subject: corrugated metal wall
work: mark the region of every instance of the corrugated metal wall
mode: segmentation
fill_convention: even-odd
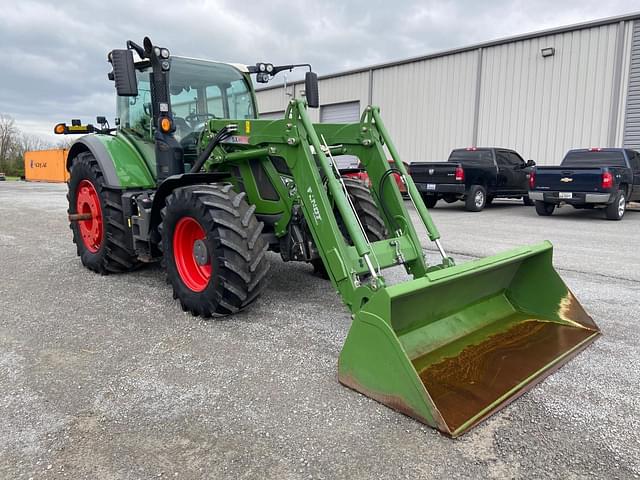
[[[626,111],[624,127],[624,146],[640,151],[640,21],[634,21],[633,36],[631,47],[630,61],[628,69],[628,93],[626,99]]]
[[[633,21],[619,21],[607,24],[508,42],[396,65],[373,67],[368,70],[320,80],[320,100],[322,105],[358,100],[362,109],[370,102],[379,106],[400,153],[406,161],[445,160],[451,149],[470,145],[511,147],[540,164],[558,164],[568,148],[622,145],[628,89],[634,87],[629,78]],[[281,87],[258,92],[260,112],[282,110],[285,99]],[[542,58],[541,48],[554,47],[555,55]],[[296,95],[305,87],[301,84],[295,84]],[[311,110],[314,121],[318,121],[318,110]]]
[[[477,59],[477,52],[472,51],[373,71],[373,103],[380,106],[382,116],[402,157],[410,161],[446,159],[453,146],[467,146],[471,144],[473,125]]]
[[[483,51],[483,61],[478,130],[478,145],[510,147],[541,164],[557,164],[568,149],[574,147],[607,146],[607,140],[616,43],[617,25],[615,24],[491,47]],[[541,48],[555,47],[555,56],[542,57]]]

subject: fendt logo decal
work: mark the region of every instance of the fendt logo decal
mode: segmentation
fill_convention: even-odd
[[[307,191],[308,197],[311,203],[312,210],[314,219],[316,224],[320,223],[322,220],[320,212],[315,198],[312,192],[312,188],[308,187]]]
[[[46,168],[47,164],[46,162],[34,162],[32,159],[30,162],[30,167],[33,168]]]

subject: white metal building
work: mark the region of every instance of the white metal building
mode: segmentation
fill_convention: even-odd
[[[319,87],[321,108],[311,112],[315,121],[334,122],[358,121],[362,109],[369,104],[378,105],[403,159],[407,161],[446,160],[451,149],[469,146],[499,146],[513,148],[540,164],[557,164],[569,148],[620,146],[640,149],[640,13],[523,35],[420,57],[320,77]],[[299,95],[304,86],[301,81],[287,86],[272,86],[258,91],[258,103],[262,117],[281,117],[291,94]]]

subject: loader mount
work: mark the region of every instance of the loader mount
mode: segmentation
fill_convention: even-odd
[[[203,316],[227,315],[248,306],[259,294],[266,272],[265,249],[279,252],[284,261],[319,262],[352,316],[352,324],[339,359],[339,382],[453,436],[461,434],[560,367],[597,337],[600,331],[552,267],[552,246],[548,242],[457,265],[443,248],[438,231],[392,141],[376,106],[366,106],[358,124],[314,124],[308,106],[319,106],[317,78],[313,72],[306,72],[307,98],[291,99],[282,120],[257,119],[254,93],[249,75],[257,74],[261,83],[279,71],[296,67],[261,64],[243,69],[231,65],[173,57],[146,39],[143,48],[129,41],[126,48],[109,54],[118,95],[118,127],[114,135],[99,133],[82,138],[70,149],[69,162],[73,185],[85,186],[81,199],[70,186],[70,217],[83,263],[96,271],[124,271],[108,248],[104,254],[94,238],[93,253],[82,250],[81,232],[96,232],[95,220],[100,216],[102,229],[121,221],[117,236],[120,255],[133,263],[165,258],[169,280],[184,309]],[[336,164],[342,154],[357,157],[368,175],[370,186],[345,180]],[[437,264],[429,264],[409,209],[414,209],[441,259]],[[401,265],[408,279],[394,284],[388,281],[386,271]],[[406,186],[409,202],[403,200],[394,176],[398,175]],[[95,207],[108,192],[110,203]],[[114,239],[107,230],[96,238]],[[116,195],[122,207],[113,207]],[[141,58],[134,63],[133,51]]]

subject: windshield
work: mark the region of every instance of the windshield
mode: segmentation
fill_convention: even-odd
[[[250,87],[242,73],[232,66],[227,64],[175,57],[173,57],[169,76],[172,111],[176,128],[175,137],[187,148],[195,146],[198,135],[207,120],[217,118],[242,119],[255,119],[255,110]],[[138,84],[138,97],[118,97],[118,115],[121,127],[150,140],[152,136],[151,116],[150,67],[137,72]]]
[[[622,167],[626,166],[624,157],[622,151],[593,151],[586,150],[582,151],[572,151],[568,152],[560,166],[571,167],[608,166],[617,166]]]

